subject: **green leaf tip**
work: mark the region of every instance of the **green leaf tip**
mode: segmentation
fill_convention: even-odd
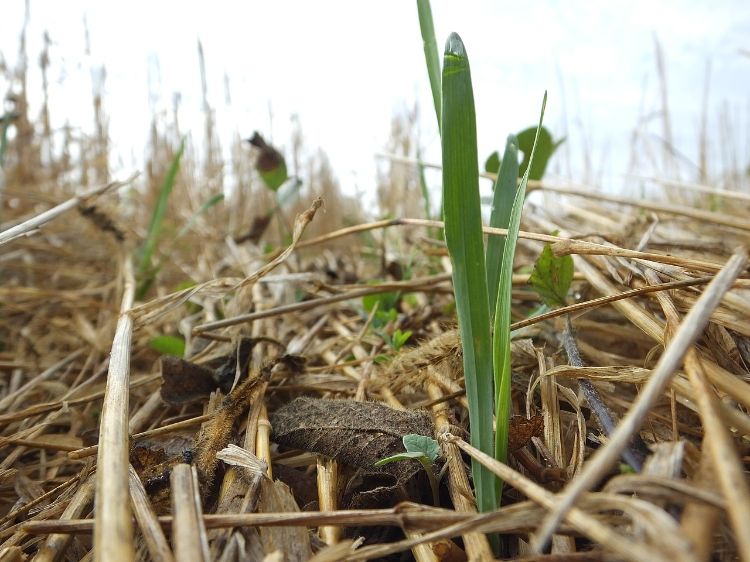
[[[465,59],[467,56],[463,41],[462,41],[460,36],[456,33],[452,32],[449,36],[446,42],[445,49],[445,55],[448,56],[449,55]]]

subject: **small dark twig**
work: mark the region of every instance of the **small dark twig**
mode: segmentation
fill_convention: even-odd
[[[579,387],[584,395],[604,432],[608,436],[614,432],[617,421],[614,415],[603,401],[597,389],[590,380],[583,378],[578,378]],[[575,340],[575,332],[570,317],[565,315],[565,327],[561,337],[562,343],[568,357],[569,364],[575,367],[585,367]],[[643,462],[648,454],[648,448],[641,438],[636,434],[630,446],[624,450],[622,454],[623,460],[637,472],[641,471]]]

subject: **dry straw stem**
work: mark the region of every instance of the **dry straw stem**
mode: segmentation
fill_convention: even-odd
[[[577,530],[594,541],[604,546],[624,559],[639,562],[646,560],[656,561],[661,560],[668,561],[673,560],[674,553],[665,553],[644,544],[635,541],[618,533],[592,516],[586,513],[579,508],[573,507],[565,515],[566,521]],[[549,509],[555,506],[556,501],[554,495],[510,467],[496,460],[470,445],[455,435],[447,433],[440,436],[443,441],[454,444],[488,468],[504,481],[540,505]],[[685,551],[685,557],[680,560],[692,560]],[[605,495],[598,493],[599,499]]]
[[[17,399],[44,381],[48,380],[58,373],[65,367],[81,356],[85,350],[81,348],[72,352],[66,357],[54,364],[19,388],[15,391],[8,394],[0,401],[0,411],[4,411],[9,410]],[[28,414],[23,414],[20,418],[18,412],[13,412],[0,417],[0,424],[8,422],[17,419],[24,419]]]
[[[744,201],[750,201],[750,194],[741,192],[713,187],[701,184],[656,177],[637,175],[639,174],[625,174],[624,177],[647,181],[694,191],[711,195]]]
[[[222,294],[229,291],[235,291],[253,284],[284,262],[297,246],[307,226],[313,219],[317,211],[322,206],[322,199],[316,198],[308,209],[296,217],[291,244],[275,258],[254,273],[243,279],[233,278],[222,278],[208,281],[187,289],[178,291],[133,308],[130,312],[135,320],[137,327],[150,323],[185,303],[196,294],[207,292]]]
[[[134,560],[133,532],[129,502],[128,479],[129,440],[128,431],[130,358],[133,324],[133,319],[128,311],[132,306],[136,287],[131,260],[127,256],[122,263],[124,287],[120,314],[111,349],[107,382],[102,408],[97,463],[96,508],[96,528],[94,538],[95,559],[117,562]]]
[[[61,399],[45,403],[33,405],[16,412],[10,412],[6,414],[0,415],[0,425],[4,425],[14,421],[26,419],[32,416],[57,410],[61,410],[67,407],[75,406],[101,399],[104,395],[105,391],[101,390],[79,398]],[[148,384],[160,378],[160,374],[137,377],[130,385],[131,389]],[[5,442],[4,438],[0,437],[0,447]],[[35,377],[30,383],[39,378]]]
[[[208,331],[232,326],[257,320],[294,312],[300,312],[326,305],[358,298],[369,295],[398,290],[410,290],[415,291],[431,289],[436,285],[450,280],[450,274],[442,274],[432,277],[416,279],[409,281],[389,283],[369,286],[344,292],[339,294],[276,307],[266,310],[236,316],[221,320],[198,325],[193,328],[193,334],[198,335]]]
[[[750,388],[745,382],[719,366],[714,362],[701,357],[707,376],[720,390],[728,394],[747,408],[750,408]],[[664,325],[642,307],[628,300],[621,300],[613,303],[613,307],[617,309],[627,319],[656,342],[664,344]],[[615,295],[620,293],[617,287],[611,282],[596,268],[583,258],[575,256],[576,269],[583,273],[591,286],[597,291],[605,295]]]
[[[378,526],[383,525],[403,527],[419,530],[429,530],[473,519],[471,514],[458,513],[452,510],[430,507],[409,502],[403,502],[394,507],[385,509],[341,510],[330,512],[319,511],[217,514],[203,514],[202,519],[206,529],[254,526],[300,526],[317,527],[323,525],[360,526],[365,525]],[[65,521],[51,520],[23,522],[22,531],[31,534],[44,534],[56,532],[78,534],[92,533],[95,523],[91,518]],[[163,527],[170,529],[174,526],[174,516],[162,516],[157,519]]]
[[[90,205],[92,201],[108,191],[118,189],[134,181],[138,174],[136,173],[124,181],[115,181],[88,191],[81,195],[75,196],[58,205],[27,220],[19,224],[0,232],[0,246],[1,246],[18,237],[34,231],[43,225],[70,210],[75,208],[80,205]]]
[[[624,257],[632,259],[679,266],[689,269],[700,271],[715,272],[721,268],[721,264],[712,262],[656,253],[631,250],[614,246],[550,235],[523,231],[519,231],[519,238],[531,240],[553,244],[553,249],[557,255],[571,254],[592,255],[600,255],[614,257]],[[399,218],[362,224],[355,227],[344,228],[305,242],[305,245],[320,244],[344,236],[375,229],[396,226],[414,226],[430,228],[443,228],[445,224],[441,221],[409,218]],[[483,226],[483,232],[487,234],[504,236],[508,235],[506,229]]]
[[[61,520],[67,520],[79,517],[91,502],[95,488],[95,476],[91,475],[79,488],[76,492],[73,498],[60,517]],[[34,558],[35,562],[53,562],[61,557],[67,548],[72,538],[69,534],[51,534],[46,540],[44,544]]]
[[[128,471],[130,496],[136,520],[139,526],[151,558],[155,562],[176,562],[162,529],[141,481],[133,467],[129,465]]]
[[[339,485],[339,472],[337,462],[333,459],[318,456],[317,461],[317,484],[319,503],[322,511],[334,511],[338,508],[337,501]],[[320,527],[318,531],[321,539],[328,545],[336,544],[340,540],[342,528],[338,526],[330,526],[326,525]]]
[[[727,504],[726,506],[741,560],[750,561],[750,492],[746,478],[742,460],[738,455],[730,432],[723,421],[718,399],[714,391],[707,382],[702,366],[695,351],[690,349],[685,359],[685,367],[694,389],[694,398],[698,405],[700,414],[706,437],[704,441],[708,449],[704,454],[710,454],[717,474],[720,486]]]
[[[172,528],[172,543],[175,548],[175,559],[182,561],[207,562],[209,558],[205,527],[203,523],[196,468],[183,463],[179,463],[173,467],[170,477],[172,496],[173,523]]]
[[[537,189],[568,195],[577,196],[635,207],[661,213],[690,218],[698,221],[720,225],[744,231],[750,231],[750,224],[747,220],[730,216],[730,215],[666,203],[659,203],[604,194],[598,191],[595,187],[582,185],[574,186],[554,186],[542,181],[529,181],[528,187],[529,191]],[[395,161],[403,162],[435,169],[442,169],[441,165],[421,162],[415,159],[402,157],[397,155],[387,154],[381,155]],[[480,176],[494,181],[497,174],[487,173],[480,173]]]
[[[46,502],[77,482],[89,473],[89,469],[84,469],[78,474],[58,486],[43,494],[33,499],[14,510],[13,510],[0,519],[0,527],[26,513],[39,504]]]
[[[470,486],[465,465],[457,447],[451,443],[443,443],[442,452],[445,457],[448,468],[449,492],[455,509],[459,512],[477,514],[476,501]],[[470,560],[486,560],[492,558],[492,552],[488,541],[485,535],[480,533],[468,533],[462,536],[467,554]],[[438,403],[432,408],[435,419],[435,425],[439,433],[450,425],[449,418],[450,414],[446,403]],[[433,383],[427,383],[427,395],[433,400],[443,399],[443,394],[439,387]]]
[[[704,454],[710,455],[714,469],[718,474],[718,479],[725,498],[732,498],[725,507],[729,513],[729,518],[733,528],[741,559],[750,560],[750,531],[747,527],[750,520],[750,491],[744,476],[743,464],[736,451],[729,431],[726,426],[727,419],[722,419],[723,408],[714,391],[706,380],[701,363],[694,349],[689,349],[685,359],[685,368],[690,379],[694,399],[697,404],[704,431]],[[667,294],[659,294],[659,301],[667,321],[667,333],[673,332],[679,323],[679,314],[674,303]],[[655,277],[654,273],[648,277]],[[706,539],[710,542],[710,536]]]
[[[578,476],[563,491],[532,542],[532,548],[538,552],[545,547],[554,531],[580,495],[594,487],[617,460],[624,449],[670,381],[688,349],[699,336],[709,321],[711,314],[747,264],[747,251],[739,247],[683,320],[674,337],[659,360],[649,380],[642,389],[636,401],[611,436],[607,444],[596,452]]]

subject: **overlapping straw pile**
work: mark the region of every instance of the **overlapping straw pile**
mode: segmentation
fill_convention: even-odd
[[[750,501],[747,478],[750,393],[750,279],[742,246],[748,244],[750,197],[737,192],[711,193],[709,206],[699,191],[677,204],[598,197],[592,189],[547,186],[526,205],[514,281],[514,454],[508,466],[486,460],[507,483],[500,512],[476,515],[469,478],[470,446],[447,258],[435,224],[401,219],[360,225],[322,237],[331,203],[304,196],[287,244],[235,243],[228,229],[230,206],[213,208],[173,252],[147,296],[135,302],[134,243],[145,227],[131,183],[92,191],[9,178],[1,233],[0,408],[0,560],[307,560],[386,559],[449,560],[493,558],[485,533],[498,534],[502,556],[539,560],[709,560],[750,559]],[[402,409],[405,427],[427,428],[441,442],[439,505],[434,506],[421,468],[377,474],[360,463],[381,445],[378,439],[393,432]],[[551,232],[554,250],[575,255],[574,305],[546,319],[527,320],[539,299],[526,283],[530,267]],[[160,357],[154,338],[184,336],[187,362]],[[625,435],[612,434],[586,396],[592,386],[621,429],[630,423]],[[637,472],[605,453],[619,439],[621,451],[645,458]],[[548,524],[553,555],[531,554],[530,540]],[[170,219],[178,225],[193,202],[174,201]],[[341,413],[327,402],[292,401],[300,397],[348,400]],[[709,323],[693,344],[689,328],[702,326],[698,307]],[[413,333],[404,346],[393,342],[396,331]],[[559,507],[576,492],[573,510]]]

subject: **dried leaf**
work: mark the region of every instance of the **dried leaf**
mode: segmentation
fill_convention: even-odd
[[[213,370],[177,357],[166,355],[161,357],[161,364],[162,384],[160,392],[162,398],[166,403],[180,405],[189,403],[204,399],[218,387]]]
[[[410,434],[433,435],[433,428],[430,415],[425,411],[400,411],[378,403],[300,397],[276,411],[271,420],[275,441],[282,445],[322,454],[343,463],[375,472],[374,465],[378,460],[404,451],[402,440],[404,435]],[[393,476],[400,482],[408,480],[422,467],[417,461],[389,464],[379,469]]]
[[[257,340],[250,338],[242,338],[232,354],[217,360],[221,362],[216,369],[190,362],[177,357],[166,355],[161,357],[162,386],[161,391],[162,400],[170,404],[181,405],[207,399],[213,391],[219,388],[225,393],[229,393],[236,381],[240,382],[246,373],[252,351]]]
[[[544,429],[543,415],[537,414],[528,419],[521,416],[514,416],[510,419],[509,438],[509,451],[514,452],[527,445],[533,437],[542,437]]]

